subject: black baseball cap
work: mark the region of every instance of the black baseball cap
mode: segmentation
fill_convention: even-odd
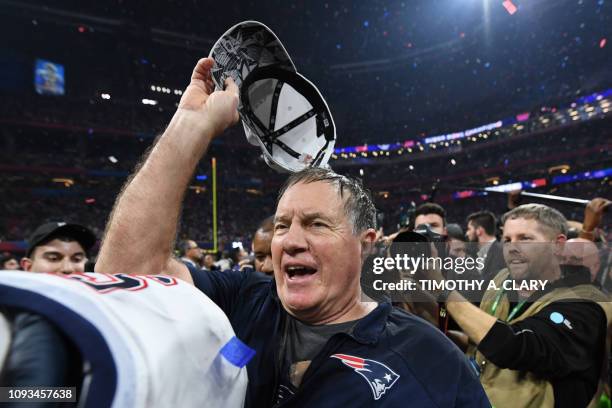
[[[97,240],[95,234],[88,228],[78,224],[71,224],[64,222],[51,222],[43,224],[36,229],[29,238],[26,256],[29,257],[36,247],[53,236],[64,236],[72,238],[82,246],[85,252],[87,252],[93,247]]]

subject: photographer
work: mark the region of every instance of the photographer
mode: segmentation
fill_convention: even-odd
[[[585,407],[596,393],[605,350],[606,329],[609,321],[609,298],[590,284],[590,273],[571,273],[572,267],[558,264],[559,249],[566,240],[566,220],[558,211],[540,204],[528,204],[517,207],[503,216],[504,255],[508,268],[501,271],[494,280],[500,289],[486,291],[479,309],[455,291],[444,291],[438,294],[446,304],[446,309],[464,331],[470,342],[468,353],[479,372],[481,381],[494,406],[549,407]],[[534,278],[548,280],[546,291],[520,289],[513,291],[504,290],[506,282],[523,282]],[[443,279],[439,272],[433,271],[430,276],[438,281]]]

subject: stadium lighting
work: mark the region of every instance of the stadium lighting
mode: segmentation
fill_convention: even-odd
[[[451,159],[451,163],[454,167],[456,165],[456,161],[453,157],[453,159]]]
[[[363,169],[359,169],[359,173],[361,177],[362,176],[363,178],[364,173]]]
[[[150,89],[153,91],[157,90],[156,89],[155,85],[151,85]]]
[[[110,100],[111,98],[110,94],[106,93],[102,93],[101,96],[101,98],[106,100]]]
[[[142,104],[147,105],[157,105],[158,102],[156,100],[148,99],[144,98],[146,99],[142,99]]]
[[[118,162],[118,159],[116,157],[112,156],[108,156],[108,160],[112,163],[114,164]]]
[[[65,187],[72,187],[70,186],[74,185],[74,180],[67,178],[53,178],[52,181],[56,183],[60,183],[64,184]]]
[[[414,166],[413,165],[409,165],[409,170],[414,170]]]

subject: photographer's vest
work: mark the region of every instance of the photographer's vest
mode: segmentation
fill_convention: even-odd
[[[498,408],[511,407],[525,407],[542,408],[554,406],[554,395],[552,383],[537,376],[530,372],[499,368],[478,351],[474,345],[470,344],[467,353],[468,357],[473,357],[480,368],[480,377],[481,383],[493,406]],[[612,321],[612,310],[609,301],[609,297],[593,286],[588,284],[576,285],[578,286],[557,288],[546,294],[533,303],[521,314],[517,318],[512,318],[513,313],[510,309],[510,303],[506,295],[499,297],[497,290],[489,290],[485,292],[480,307],[484,311],[503,321],[507,321],[509,314],[511,319],[506,322],[512,324],[528,318],[536,314],[545,307],[554,302],[572,299],[587,299],[597,302],[605,312],[608,324]],[[504,281],[508,279],[509,271],[505,269],[498,273],[494,279],[497,287],[501,288]]]

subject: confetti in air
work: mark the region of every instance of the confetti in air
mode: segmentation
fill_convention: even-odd
[[[507,0],[502,3],[502,4],[509,14],[512,15],[517,11],[517,7],[509,0]]]

